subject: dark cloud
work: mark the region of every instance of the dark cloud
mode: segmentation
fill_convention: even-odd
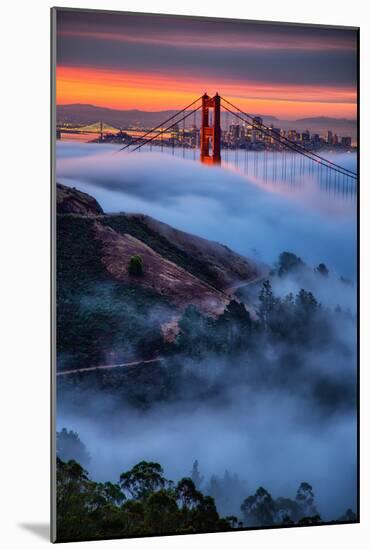
[[[152,14],[104,13],[105,12],[58,10],[58,31],[71,30],[80,31],[121,32],[130,32],[133,36],[142,37],[149,35],[164,36],[172,36],[177,33],[200,34],[200,36],[224,36],[232,39],[239,34],[264,38],[280,40],[282,45],[287,39],[308,40],[312,38],[316,40],[324,40],[328,44],[336,43],[341,45],[341,49],[355,48],[355,31],[351,28],[337,28],[325,26],[316,26],[289,24],[268,23],[255,21],[232,20],[168,16]]]
[[[139,15],[113,14],[93,12],[60,11],[58,15],[58,63],[63,65],[125,70],[178,73],[204,77],[213,77],[238,80],[242,82],[253,81],[294,84],[315,84],[352,87],[356,80],[356,31],[351,29],[273,24],[253,22],[215,20]]]
[[[355,53],[350,51],[329,51],[325,52],[285,51],[279,55],[270,50],[255,51],[224,49],[215,53],[210,47],[201,49],[201,54],[194,48],[159,45],[150,46],[149,53],[147,44],[117,43],[106,39],[101,47],[97,47],[96,39],[76,37],[60,37],[58,41],[58,61],[61,65],[76,66],[87,66],[103,69],[157,72],[161,74],[172,70],[181,74],[207,78],[234,79],[239,82],[256,81],[287,84],[328,85],[352,86],[356,79]]]

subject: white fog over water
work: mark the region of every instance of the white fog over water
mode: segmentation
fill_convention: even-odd
[[[164,155],[158,151],[117,152],[120,147],[113,145],[89,144],[57,142],[57,180],[91,194],[96,198],[106,212],[140,212],[150,215],[175,227],[227,245],[242,254],[256,257],[267,263],[273,263],[282,250],[294,252],[312,266],[322,262],[341,276],[352,278],[356,275],[356,184],[350,181],[335,180],[333,174],[329,180],[316,173],[300,173],[299,159],[293,159],[295,166],[292,173],[292,156],[287,157],[287,178],[273,178],[273,163],[283,163],[282,156],[279,152],[276,160],[268,153],[266,173],[263,153],[248,153],[247,168],[244,151],[229,151],[223,162],[225,167],[208,167],[193,159],[193,150],[184,151],[188,158],[183,159],[182,149],[172,155],[170,147]],[[334,162],[356,171],[356,155],[351,153],[329,155]],[[257,167],[254,158],[258,154]]]

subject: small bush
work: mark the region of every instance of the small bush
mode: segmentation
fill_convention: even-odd
[[[138,255],[135,255],[130,258],[128,269],[128,271],[131,275],[138,276],[142,276],[144,272],[143,262],[142,258]]]

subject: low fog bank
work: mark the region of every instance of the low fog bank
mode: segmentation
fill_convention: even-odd
[[[357,303],[357,287],[356,280],[343,277],[338,274],[327,265],[322,262],[314,266],[310,266],[305,263],[304,259],[297,256],[290,252],[282,252],[274,263],[271,270],[270,277],[274,292],[281,297],[285,296],[290,293],[297,294],[301,288],[313,293],[314,297],[324,306],[332,309],[339,308],[349,311],[351,314],[356,315]]]
[[[318,508],[324,520],[337,519],[348,508],[356,509],[356,432],[354,415],[336,414],[327,421],[321,421],[311,402],[295,398],[292,392],[255,392],[244,390],[233,396],[228,405],[212,404],[165,405],[153,407],[148,415],[129,409],[117,410],[108,419],[98,416],[96,412],[107,407],[106,402],[99,403],[97,395],[92,398],[91,418],[71,415],[61,412],[58,416],[58,428],[71,427],[78,432],[91,455],[91,462],[86,466],[94,479],[116,481],[122,473],[143,459],[157,461],[163,466],[167,476],[175,481],[190,475],[193,460],[199,460],[201,473],[205,478],[200,489],[205,490],[212,475],[223,476],[226,469],[245,481],[248,489],[242,499],[254,493],[261,484],[274,496],[294,497],[300,482],[307,481],[313,486]],[[225,512],[241,516],[239,508],[241,501],[228,494],[233,506]]]
[[[205,167],[197,161],[186,160],[159,153],[117,153],[117,147],[94,144],[57,143],[57,178],[59,182],[75,187],[93,195],[107,212],[127,211],[145,213],[178,228],[227,245],[240,253],[256,256],[268,263],[272,262],[281,250],[290,250],[304,257],[312,266],[323,261],[340,275],[354,278],[356,271],[356,226],[354,201],[346,201],[335,193],[326,193],[312,175],[304,174],[300,193],[289,183],[261,185],[258,179],[233,170]],[[352,167],[356,160],[356,155],[334,155],[336,162]]]
[[[297,344],[293,346],[271,340],[262,334],[257,339],[256,351],[225,358],[211,353],[200,359],[178,358],[182,366],[178,392],[168,397],[167,402],[154,402],[147,408],[132,407],[122,395],[77,389],[77,405],[73,394],[65,393],[59,403],[57,419],[58,431],[64,427],[77,431],[92,458],[86,466],[92,477],[102,481],[118,479],[120,474],[142,460],[155,460],[163,466],[166,476],[176,481],[190,474],[192,463],[198,459],[203,479],[201,491],[208,491],[213,475],[223,478],[225,470],[243,480],[227,489],[227,504],[217,502],[221,513],[242,516],[239,508],[242,499],[254,493],[261,484],[276,498],[280,496],[293,498],[300,483],[305,480],[313,486],[318,510],[325,521],[339,518],[347,508],[356,509],[356,328],[354,316],[346,314],[330,317],[331,329],[330,345],[311,348]],[[297,283],[293,276],[278,278],[287,287]],[[165,362],[169,371],[174,366],[170,358]],[[240,485],[245,494],[240,495]]]

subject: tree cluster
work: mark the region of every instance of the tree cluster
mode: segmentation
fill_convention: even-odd
[[[211,353],[219,355],[225,354],[229,355],[236,354],[247,349],[251,343],[251,334],[257,327],[253,322],[248,311],[243,304],[232,299],[221,316],[215,318],[201,314],[195,306],[191,305],[187,307],[179,322],[179,334],[172,346],[168,346],[168,354],[174,354],[181,353],[195,358],[200,359]]]
[[[85,540],[122,537],[226,531],[234,527],[235,518],[220,518],[213,498],[202,494],[196,487],[191,478],[183,478],[176,484],[164,477],[163,470],[159,463],[142,461],[126,472],[122,473],[117,483],[99,483],[90,479],[87,472],[74,460],[65,462],[57,458],[57,529],[59,541]]]
[[[258,313],[262,329],[268,333],[273,337],[287,342],[302,345],[317,343],[322,339],[327,339],[330,335],[330,312],[323,309],[311,292],[301,289],[295,297],[291,292],[284,299],[274,295],[269,279],[263,283],[259,296],[259,308]]]
[[[344,314],[339,310],[332,312],[322,307],[311,292],[301,289],[295,296],[291,293],[283,298],[276,296],[273,291],[270,281],[266,280],[262,285],[259,295],[259,304],[257,310],[257,317],[252,319],[244,304],[232,299],[222,314],[216,318],[201,314],[195,306],[191,305],[187,307],[179,322],[179,333],[174,343],[166,348],[168,355],[179,353],[199,359],[206,357],[209,353],[230,356],[247,351],[251,352],[258,349],[261,337],[267,336],[270,343],[278,341],[301,346],[319,345],[328,341],[332,336],[332,315]]]
[[[295,525],[315,525],[322,522],[315,504],[313,489],[308,483],[303,482],[298,489],[295,499],[280,497],[275,500],[265,488],[259,487],[255,493],[244,499],[240,507],[242,515],[241,520],[233,515],[220,517],[213,497],[204,495],[195,484],[191,477],[185,477],[176,483],[165,478],[161,464],[144,461],[137,464],[130,470],[121,474],[117,483],[106,482],[102,483],[91,480],[86,470],[74,460],[65,461],[57,458],[57,530],[59,542],[157,535],[215,532],[244,528]],[[356,522],[356,515],[350,508],[337,522]],[[195,462],[192,473],[198,480],[203,481]],[[232,484],[232,477],[227,472],[223,481]],[[209,487],[219,483],[214,475],[210,480]],[[224,490],[232,491],[232,486],[226,486]]]
[[[308,483],[303,482],[298,489],[295,499],[280,497],[274,499],[267,490],[262,487],[258,488],[255,494],[248,497],[244,500],[241,506],[241,511],[243,512],[244,522],[246,526],[254,527],[280,525],[291,525],[295,524],[306,525],[317,524],[321,522],[321,518],[315,506],[313,488]]]

